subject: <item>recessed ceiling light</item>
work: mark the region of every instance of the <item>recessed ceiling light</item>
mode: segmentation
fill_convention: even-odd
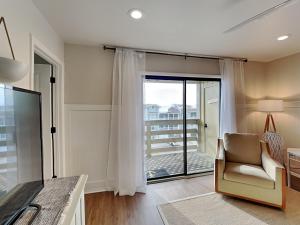
[[[287,35],[282,35],[284,36],[280,36],[276,39],[279,41],[282,41],[287,39],[290,37]]]
[[[130,16],[130,17],[137,20],[142,18],[143,16],[143,15],[142,11],[141,11],[137,9],[132,9],[128,12]]]

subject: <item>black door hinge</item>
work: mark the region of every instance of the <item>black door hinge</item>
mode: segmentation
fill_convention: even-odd
[[[50,77],[50,83],[55,83],[56,81],[55,77]]]
[[[56,133],[56,127],[51,127],[51,133]]]

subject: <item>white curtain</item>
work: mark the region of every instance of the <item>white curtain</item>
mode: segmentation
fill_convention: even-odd
[[[221,109],[220,118],[220,136],[223,137],[224,133],[229,132],[229,133],[236,132],[247,132],[247,126],[245,108],[245,99],[244,76],[244,62],[230,59],[226,59],[224,60],[220,60],[221,84]]]
[[[136,52],[128,49],[116,49],[113,68],[113,84],[112,103],[111,126],[109,148],[109,156],[107,172],[108,184],[108,188],[114,189],[115,194],[124,195],[133,195],[137,192],[145,192],[146,188],[146,179],[144,167],[144,136],[143,113],[143,81],[141,71],[145,71],[145,54]]]

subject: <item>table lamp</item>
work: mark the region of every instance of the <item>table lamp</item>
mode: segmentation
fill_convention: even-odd
[[[276,128],[274,120],[272,115],[271,112],[279,112],[283,111],[283,101],[281,100],[259,100],[258,103],[258,111],[265,112],[267,112],[266,122],[265,123],[264,132],[270,131],[270,127],[273,126],[274,133],[275,131],[276,133]]]

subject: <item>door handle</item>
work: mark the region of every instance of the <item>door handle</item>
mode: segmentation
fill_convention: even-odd
[[[204,125],[204,128],[207,128],[208,126],[206,122]]]

